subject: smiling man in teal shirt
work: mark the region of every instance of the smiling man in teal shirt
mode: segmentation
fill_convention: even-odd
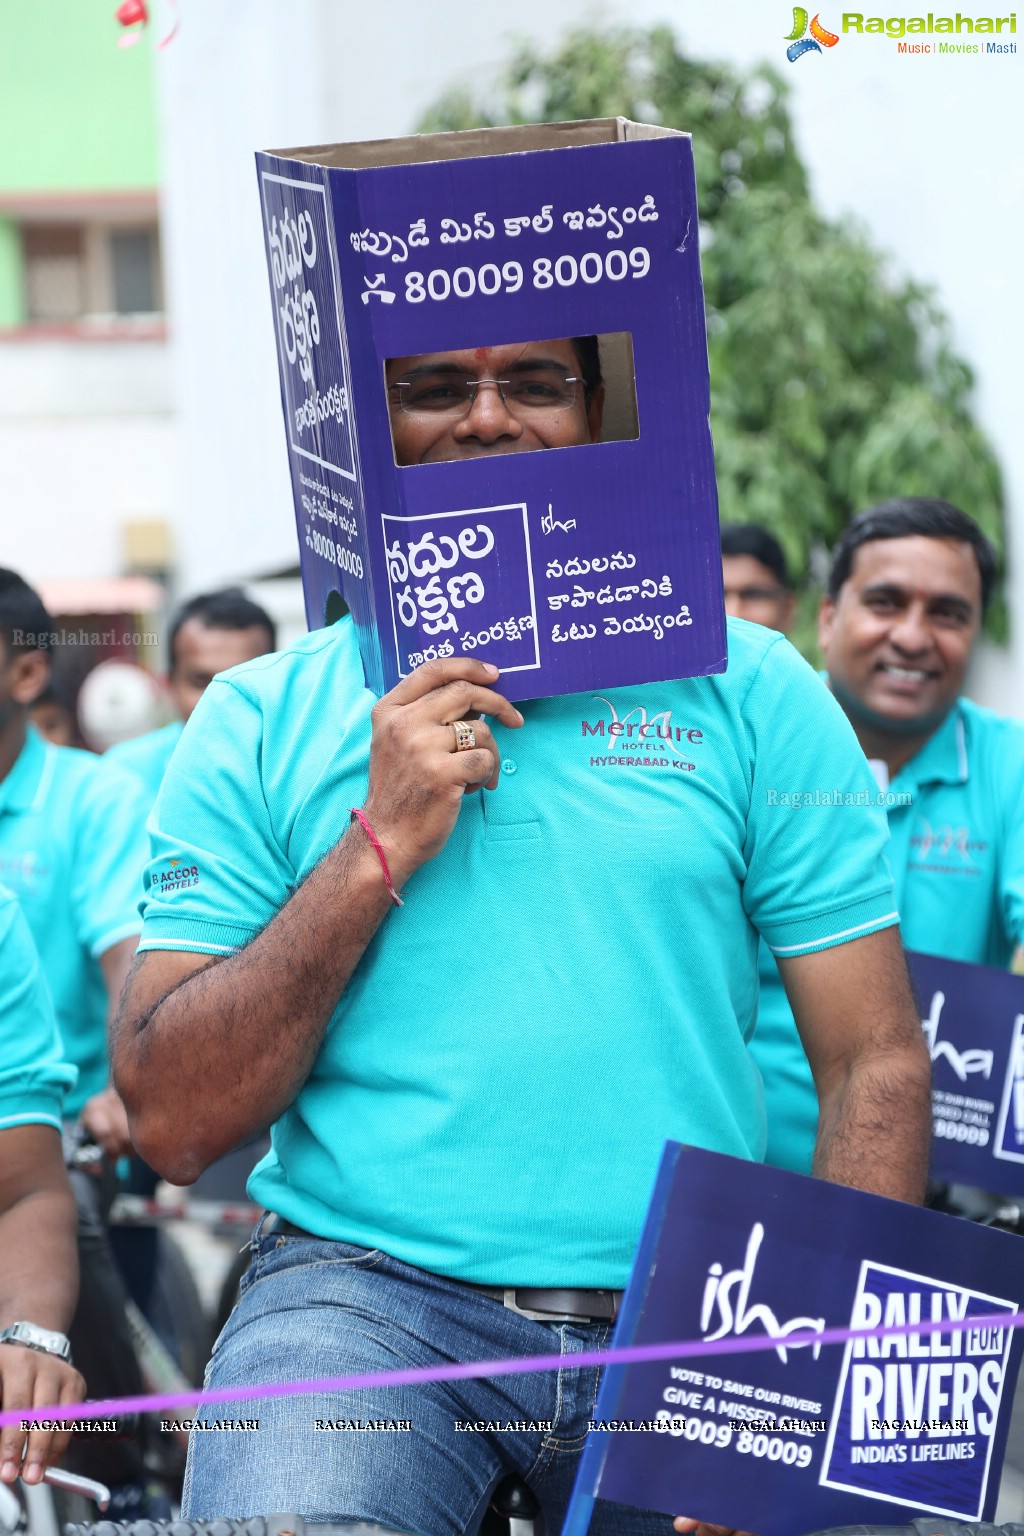
[[[995,578],[995,554],[974,523],[950,504],[923,498],[904,498],[867,510],[852,521],[836,549],[819,625],[830,685],[877,774],[892,836],[889,851],[905,947],[972,963],[1006,968],[1024,936],[1024,727],[962,697],[966,670]],[[774,961],[762,964],[760,1006],[752,1051],[764,1077],[768,1127],[767,1161],[802,1172],[810,1171],[819,1111],[812,1078]],[[794,806],[794,821],[807,812]]]

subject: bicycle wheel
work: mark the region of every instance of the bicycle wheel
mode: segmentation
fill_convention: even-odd
[[[83,1495],[54,1487],[48,1483],[29,1485],[17,1482],[13,1490],[4,1485],[2,1492],[5,1497],[21,1505],[21,1521],[13,1526],[0,1508],[0,1530],[13,1536],[60,1536],[66,1522],[82,1522],[91,1518],[94,1507]]]
[[[154,1331],[168,1344],[184,1376],[196,1387],[201,1384],[208,1356],[210,1324],[189,1263],[182,1249],[169,1231],[161,1230],[158,1235],[158,1260],[148,1312]]]
[[[210,1333],[208,1356],[212,1351],[213,1345],[223,1329],[238,1299],[239,1284],[251,1261],[250,1249],[247,1245],[234,1258],[223,1281],[214,1315]]]

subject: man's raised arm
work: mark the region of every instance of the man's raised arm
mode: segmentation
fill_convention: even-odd
[[[252,942],[225,959],[179,949],[142,952],[130,977],[112,1039],[113,1078],[126,1106],[135,1144],[147,1161],[172,1182],[190,1183],[214,1160],[277,1118],[293,1100],[314,1062],[329,1020],[361,956],[392,906],[377,854],[359,825],[348,826],[349,807],[339,806],[338,821],[346,830],[323,860]],[[369,785],[364,812],[384,847],[396,888],[442,849],[454,826],[464,793],[498,784],[500,757],[488,724],[475,718],[476,748],[456,752],[452,722],[474,715],[492,716],[511,728],[523,723],[517,709],[489,687],[498,669],[471,659],[453,658],[422,665],[373,709]]]
[[[931,1134],[930,1063],[907,973],[898,928],[891,927],[832,948],[779,961],[779,967],[813,1073],[819,1099],[819,1125],[813,1171],[817,1176],[894,1198],[919,1203],[924,1194]]]

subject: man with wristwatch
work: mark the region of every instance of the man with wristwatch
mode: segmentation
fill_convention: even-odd
[[[13,895],[0,886],[0,1408],[7,1410],[82,1401],[86,1391],[83,1379],[73,1367],[66,1333],[74,1311],[78,1287],[75,1204],[64,1165],[61,1141],[61,1111],[64,1092],[75,1084],[76,1070],[63,1059],[53,1011],[27,924]],[[19,1474],[27,1484],[41,1481],[45,1467],[58,1459],[67,1442],[68,1432],[38,1429],[27,1434],[19,1423],[0,1428],[0,1481],[12,1483]]]

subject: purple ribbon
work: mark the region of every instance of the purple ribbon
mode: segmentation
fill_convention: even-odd
[[[353,1374],[280,1383],[259,1383],[243,1389],[233,1387],[168,1394],[119,1398],[72,1405],[61,1404],[0,1412],[0,1427],[30,1418],[90,1419],[223,1403],[360,1390],[371,1388],[551,1371],[566,1368],[633,1364],[675,1359],[760,1352],[782,1346],[841,1344],[860,1339],[961,1332],[982,1327],[1015,1328],[1024,1326],[1024,1312],[976,1316],[959,1320],[930,1320],[896,1325],[881,1325],[868,1329],[834,1328],[818,1333],[807,1329],[787,1335],[768,1335],[707,1341],[693,1340],[628,1346],[568,1355],[553,1354]]]

